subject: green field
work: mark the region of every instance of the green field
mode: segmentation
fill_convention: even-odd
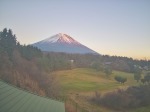
[[[113,74],[108,77],[103,72],[94,70],[95,69],[83,68],[79,68],[75,69],[69,70],[54,72],[54,73],[58,78],[62,89],[61,91],[63,96],[69,98],[70,98],[76,102],[82,107],[86,108],[87,110],[94,111],[90,109],[94,108],[96,111],[108,112],[112,112],[112,110],[102,107],[95,105],[89,103],[88,99],[94,95],[96,90],[102,94],[104,94],[104,93],[116,90],[119,88],[125,89],[129,86],[135,85],[139,84],[134,80],[134,77],[132,73],[128,73],[117,71],[113,71]],[[127,78],[127,82],[125,84],[121,84],[115,81],[113,77],[117,75],[122,76]]]
[[[80,68],[76,69],[70,70],[55,72],[55,73],[59,78],[60,82],[64,92],[86,92],[101,91],[101,92],[113,90],[117,88],[130,86],[131,85],[135,85],[136,83],[136,81],[134,79],[133,74],[129,73],[115,71],[114,70],[112,75],[108,77],[106,77],[105,73],[98,71],[97,71],[93,69],[83,68]],[[121,84],[115,81],[114,78],[115,75],[119,75],[122,76],[127,77],[128,80],[127,81],[125,84]]]

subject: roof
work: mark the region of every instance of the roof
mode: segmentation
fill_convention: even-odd
[[[50,99],[36,95],[20,89],[6,83],[0,80],[0,112],[65,112],[65,110],[64,103]]]

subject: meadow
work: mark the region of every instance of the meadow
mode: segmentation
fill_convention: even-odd
[[[95,69],[83,68],[77,68],[77,69],[61,71],[55,72],[55,73],[59,79],[59,81],[63,89],[62,89],[64,93],[73,92],[89,92],[98,91],[105,92],[116,89],[116,88],[125,87],[136,84],[136,80],[135,82],[133,75],[134,74],[122,72],[117,71],[113,71],[112,76],[111,74],[108,78],[104,73],[100,71],[96,71]],[[121,84],[117,82],[114,80],[114,76],[116,76],[117,75],[127,77],[128,80],[127,81],[125,84]]]

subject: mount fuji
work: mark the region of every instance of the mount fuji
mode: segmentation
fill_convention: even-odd
[[[93,54],[98,54],[98,53],[91,49],[83,45],[68,35],[66,34],[61,33],[57,34],[51,37],[41,41],[37,42],[31,45],[34,46],[42,50],[42,51],[53,52],[59,52],[72,53],[87,54],[87,53],[90,54],[88,53]]]

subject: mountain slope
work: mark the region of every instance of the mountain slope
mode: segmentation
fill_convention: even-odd
[[[60,33],[58,34],[57,34],[51,37],[46,39],[33,44],[32,45],[36,47],[37,47],[43,51],[54,52],[58,52],[73,53],[87,54],[86,53],[98,54],[98,53],[83,45],[77,41],[73,39],[73,38],[66,34]]]

